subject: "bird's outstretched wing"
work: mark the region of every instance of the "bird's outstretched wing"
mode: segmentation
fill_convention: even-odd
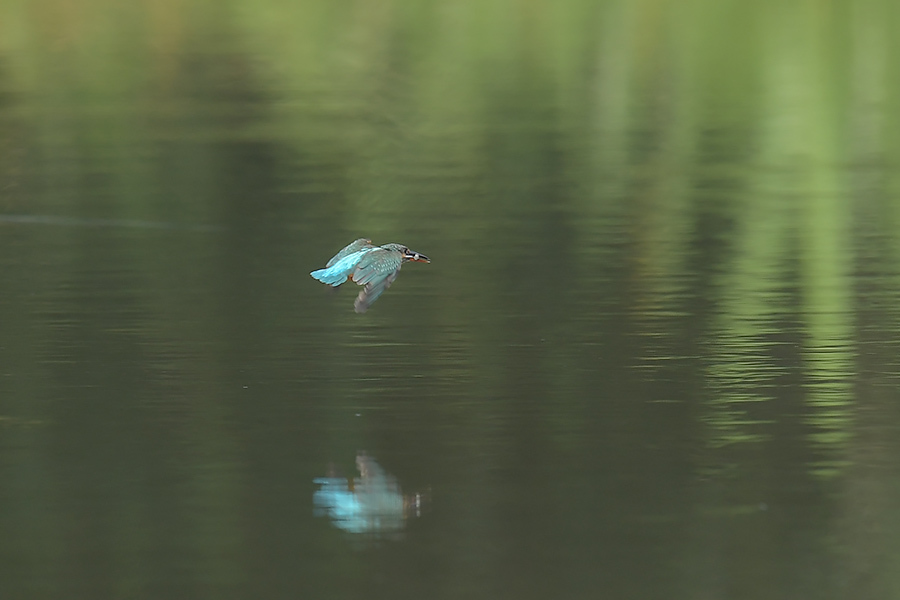
[[[374,248],[369,239],[361,238],[352,242],[342,249],[326,263],[326,268],[333,266],[336,263],[347,256],[355,253],[366,248]]]
[[[382,249],[377,249],[369,252],[360,260],[351,276],[355,283],[364,286],[354,304],[357,313],[364,313],[393,282],[396,278],[402,265],[402,256],[399,252]]]
[[[331,257],[324,269],[320,269],[311,273],[313,278],[336,287],[344,283],[356,267],[356,264],[362,256],[379,246],[372,246],[372,241],[364,238],[360,238],[343,247],[340,252]]]
[[[367,253],[372,250],[365,248],[352,253],[348,254],[330,266],[310,273],[311,276],[321,282],[336,287],[344,283],[347,279],[354,271],[359,260]]]
[[[371,283],[377,283],[377,281],[388,276],[400,268],[403,260],[402,256],[399,252],[382,248],[377,248],[365,254],[358,262],[352,276],[353,281],[360,285],[365,285]]]
[[[399,272],[399,266],[398,269],[391,273],[383,279],[367,284],[363,287],[354,303],[356,313],[364,313],[392,283],[396,278]]]
[[[372,245],[369,239],[360,238],[349,244],[328,261],[325,268],[310,272],[311,276],[319,281],[336,287],[344,283],[354,270],[360,258],[377,247]]]

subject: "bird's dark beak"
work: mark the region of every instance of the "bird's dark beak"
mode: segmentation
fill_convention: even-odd
[[[408,260],[418,262],[430,263],[430,259],[426,256],[417,252],[408,249],[404,256]]]

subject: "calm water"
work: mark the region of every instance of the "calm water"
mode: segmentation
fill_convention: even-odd
[[[386,4],[289,3],[269,0],[258,3],[153,3],[110,16],[104,3],[11,3],[0,15],[0,195],[0,595],[4,598],[833,598],[876,599],[900,596],[900,219],[897,74],[889,68],[896,11],[889,3],[730,9],[700,3],[685,14],[643,2],[563,3],[553,7],[427,2],[415,9]],[[308,276],[346,243],[360,236],[403,243],[431,257],[432,264],[410,264],[367,314],[353,313],[354,285],[332,292]]]

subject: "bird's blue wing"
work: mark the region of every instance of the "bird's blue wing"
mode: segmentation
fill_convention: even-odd
[[[347,256],[355,253],[366,248],[376,248],[371,244],[371,240],[363,238],[360,238],[349,244],[340,251],[326,263],[326,268],[330,267]]]
[[[367,254],[371,252],[371,248],[365,248],[344,256],[336,262],[329,262],[329,266],[324,269],[317,270],[310,273],[312,277],[323,283],[337,287],[346,281],[347,277],[351,275],[357,267],[357,263]]]
[[[353,272],[352,277],[353,281],[364,286],[354,304],[356,312],[361,313],[365,312],[395,280],[402,265],[402,255],[398,252],[379,248],[368,253],[360,259]]]
[[[400,270],[399,266],[396,270],[389,274],[384,278],[367,284],[363,287],[354,303],[356,313],[364,313],[393,282],[396,278]]]
[[[402,256],[399,252],[382,248],[376,248],[369,252],[359,260],[352,275],[353,281],[360,285],[366,285],[370,283],[376,283],[381,279],[385,278],[401,268],[402,262]]]

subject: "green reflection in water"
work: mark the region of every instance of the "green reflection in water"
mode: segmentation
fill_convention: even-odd
[[[794,147],[786,140],[780,146],[793,154],[784,157],[798,166],[798,184],[803,190],[798,213],[804,227],[798,229],[800,240],[800,265],[805,333],[803,355],[808,382],[807,401],[812,409],[808,419],[814,430],[810,435],[812,443],[828,450],[816,471],[822,475],[836,475],[835,469],[846,462],[846,444],[850,435],[852,394],[851,379],[854,368],[854,333],[851,271],[855,250],[851,240],[852,215],[845,185],[834,165],[845,156],[840,148],[837,113],[842,99],[836,98],[837,91],[829,81],[828,55],[832,42],[823,30],[805,30],[801,36],[794,30],[782,33],[785,43],[777,49],[785,68],[784,77],[778,82],[790,100],[781,104],[796,107],[786,113],[780,126],[794,141]]]

